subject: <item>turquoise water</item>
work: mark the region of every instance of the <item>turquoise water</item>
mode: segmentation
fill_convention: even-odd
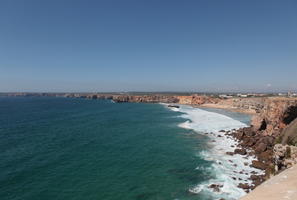
[[[76,199],[83,200],[120,200],[161,200],[166,199],[203,200],[214,199],[204,193],[193,194],[189,192],[189,188],[213,178],[216,175],[205,170],[211,166],[214,161],[208,161],[199,156],[199,152],[207,149],[207,137],[177,126],[186,120],[180,117],[181,113],[172,111],[160,104],[138,104],[130,103],[116,104],[106,100],[95,100],[39,97],[0,97],[0,194],[1,200],[41,200],[51,199],[72,200]],[[237,116],[243,121],[249,120],[247,116]]]

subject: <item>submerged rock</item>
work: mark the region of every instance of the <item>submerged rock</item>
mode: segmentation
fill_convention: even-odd
[[[216,184],[212,184],[207,187],[213,189],[214,192],[220,192],[220,188],[224,187],[222,186],[224,185]]]
[[[168,107],[179,108],[181,107],[177,105],[168,105]]]

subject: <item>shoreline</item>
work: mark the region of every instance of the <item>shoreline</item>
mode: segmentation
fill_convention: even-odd
[[[202,116],[208,113],[212,116],[221,116],[223,119],[217,118],[221,121],[231,120],[231,124],[224,129],[219,129],[206,132],[191,127],[191,122],[186,121],[178,126],[188,129],[193,129],[197,134],[201,134],[209,138],[208,144],[210,148],[202,157],[207,160],[213,161],[212,168],[217,173],[214,179],[210,179],[208,182],[199,184],[195,187],[188,190],[194,194],[205,191],[209,191],[221,199],[239,199],[252,189],[253,181],[249,178],[252,176],[263,176],[265,170],[257,169],[252,167],[252,161],[256,159],[256,155],[252,152],[252,149],[246,149],[244,154],[236,152],[241,148],[240,142],[233,136],[238,129],[249,126],[249,124],[244,124],[238,120],[216,112],[206,111],[202,109],[198,112],[203,112]],[[178,111],[184,113],[183,107],[190,107],[194,113],[196,108],[202,108],[196,106],[181,104],[174,104],[179,106],[179,108],[174,108],[167,106],[172,104],[162,104],[174,111]],[[232,121],[242,125],[235,125],[236,123],[232,125]],[[228,195],[228,192],[231,192],[232,196]],[[187,118],[183,118],[192,120],[191,117]],[[224,109],[229,112],[235,112],[228,110]],[[236,126],[240,126],[237,129]]]
[[[295,173],[289,173],[292,168],[290,165],[286,166],[286,159],[274,157],[283,152],[278,149],[280,145],[287,151],[288,147],[277,143],[277,138],[273,135],[265,134],[266,124],[264,130],[257,129],[251,124],[248,125],[250,126],[230,131],[221,131],[222,134],[229,136],[237,143],[236,148],[233,152],[226,152],[231,155],[240,154],[248,155],[255,158],[250,166],[254,168],[263,170],[264,174],[255,174],[251,173],[249,178],[252,182],[252,184],[241,184],[237,186],[245,190],[247,193],[238,199],[249,200],[267,200],[274,199],[272,200],[291,199],[283,197],[290,197],[291,192],[297,194],[297,181],[295,181],[297,177],[297,166],[290,161],[295,168]],[[248,114],[258,118],[262,113],[250,112],[245,109],[235,109],[229,106],[214,104],[205,104],[203,105],[187,105],[193,108],[214,108],[234,112]],[[274,195],[278,198],[274,198],[269,192],[273,188],[284,196]],[[290,177],[280,181],[280,178],[275,178],[287,173],[288,173]],[[287,185],[294,188],[295,186],[295,190],[285,190]],[[213,184],[211,185],[216,189],[221,186]],[[282,188],[278,188],[277,185],[281,182]],[[261,196],[261,192],[266,192],[267,195]],[[281,162],[282,168],[279,168],[279,164],[276,164]],[[271,113],[267,112],[266,115],[270,117]],[[291,151],[292,153],[292,148],[290,145]],[[271,109],[267,110],[271,112]]]
[[[273,180],[275,176],[278,176],[278,173],[273,169],[274,165],[273,161],[274,141],[271,136],[263,136],[254,132],[250,123],[247,127],[237,129],[233,129],[228,131],[224,130],[219,131],[221,135],[218,139],[219,140],[225,136],[227,137],[231,137],[236,144],[232,151],[228,152],[224,152],[228,155],[233,156],[239,154],[251,159],[252,163],[249,163],[249,167],[254,170],[248,174],[250,182],[237,185],[237,187],[243,189],[246,193],[238,199],[249,200],[244,198],[251,196],[250,193],[254,193],[253,191],[258,187],[262,188],[268,181]],[[239,111],[236,109],[230,109],[227,107],[207,106],[197,106],[181,104],[174,104],[181,106],[189,106],[193,108],[213,108],[220,109],[232,112],[244,113],[253,116],[250,112],[246,113],[246,112]],[[265,139],[266,145],[267,150],[260,150],[259,152],[258,146],[252,144],[254,143],[247,144],[247,140],[252,138],[255,140],[261,140]],[[222,185],[218,184],[212,184],[208,186],[216,192]],[[208,136],[208,137],[214,133],[205,133],[204,135]],[[291,169],[287,168],[280,172],[285,172]],[[261,200],[261,197],[257,198],[253,198],[250,199]],[[296,178],[297,172],[296,175],[291,178],[292,179]],[[261,170],[261,172],[256,173],[257,170]],[[237,176],[232,178],[239,178],[238,174]],[[297,188],[297,185],[294,186]],[[297,196],[297,190],[296,193]]]
[[[274,159],[275,143],[273,137],[269,136],[257,135],[256,133],[252,134],[252,128],[251,123],[248,127],[242,128],[230,131],[220,131],[221,133],[226,135],[231,136],[234,141],[237,142],[236,149],[232,152],[226,152],[230,155],[241,154],[248,155],[249,157],[254,158],[252,164],[249,166],[255,169],[260,169],[265,173],[261,174],[250,173],[250,178],[249,178],[252,182],[252,184],[241,184],[236,187],[243,188],[246,192],[246,194],[238,199],[243,200],[277,200],[286,199],[293,200],[297,193],[297,166],[288,167],[280,171],[275,171]],[[203,106],[191,106],[194,108],[213,108],[220,109],[228,111],[242,113],[252,115],[252,116],[256,114],[255,112],[246,112],[246,110],[234,109],[227,106],[223,106],[214,104],[208,104]],[[255,140],[272,139],[269,141],[266,140],[266,145],[265,149],[259,150],[258,146],[253,145],[251,141],[248,141],[251,144],[247,144],[247,140],[252,138]],[[274,190],[273,194],[272,195],[271,190]]]

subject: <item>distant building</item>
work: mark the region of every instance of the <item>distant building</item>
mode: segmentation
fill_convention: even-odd
[[[249,96],[246,94],[237,94],[238,98],[239,97],[245,98]]]
[[[222,94],[218,96],[223,99],[233,98],[233,96],[229,95]]]

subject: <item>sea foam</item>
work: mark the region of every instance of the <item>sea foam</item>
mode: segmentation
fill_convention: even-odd
[[[200,151],[199,156],[205,160],[212,161],[213,163],[210,168],[206,170],[213,174],[214,173],[215,178],[199,184],[193,187],[189,188],[189,192],[194,193],[206,193],[216,199],[224,198],[231,200],[236,200],[247,193],[245,191],[237,187],[239,183],[246,183],[250,184],[252,183],[249,177],[252,173],[263,174],[263,171],[250,167],[252,160],[256,158],[252,156],[243,156],[235,153],[233,156],[227,155],[226,152],[233,152],[238,144],[234,139],[220,132],[220,130],[225,130],[225,131],[247,127],[247,124],[240,122],[240,121],[221,114],[204,110],[198,108],[194,108],[190,106],[180,105],[180,108],[168,108],[173,111],[181,113],[180,117],[184,118],[187,120],[179,125],[179,126],[186,129],[191,129],[200,134],[205,134],[210,138],[209,143],[210,148],[206,151]],[[220,185],[219,191],[214,191],[214,189],[209,187],[212,184]],[[200,169],[198,165],[196,169]]]

